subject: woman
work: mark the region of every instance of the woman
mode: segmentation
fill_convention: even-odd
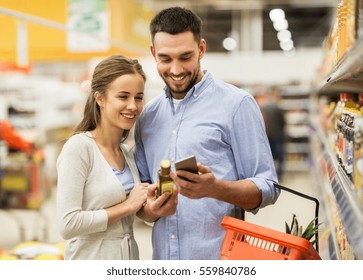
[[[127,137],[137,118],[142,111],[144,88],[146,77],[138,61],[118,55],[112,55],[99,63],[96,67],[92,78],[91,91],[85,106],[83,119],[75,129],[73,134],[64,145],[57,161],[58,180],[57,187],[57,216],[61,235],[67,242],[65,253],[65,259],[139,259],[138,247],[133,235],[133,223],[135,214],[146,204],[148,184],[140,184],[137,168],[134,161],[132,150],[122,143]]]

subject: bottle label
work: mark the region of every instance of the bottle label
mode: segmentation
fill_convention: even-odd
[[[174,187],[174,183],[172,182],[168,182],[166,183],[162,183],[161,186],[161,194],[168,191],[168,192],[173,193]]]

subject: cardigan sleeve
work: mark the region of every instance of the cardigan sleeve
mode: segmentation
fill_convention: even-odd
[[[107,229],[108,219],[107,213],[104,209],[84,211],[82,208],[84,187],[89,174],[93,159],[92,150],[86,140],[82,138],[80,134],[70,137],[64,145],[60,154],[57,160],[57,171],[58,175],[57,186],[57,222],[61,236],[65,239],[69,239],[77,236],[104,231]]]

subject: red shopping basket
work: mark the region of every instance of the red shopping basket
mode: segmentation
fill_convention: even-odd
[[[318,235],[315,236],[316,242],[316,249],[309,240],[254,224],[233,217],[225,216],[221,224],[226,230],[225,236],[220,255],[220,259],[225,260],[321,260],[318,251]],[[279,188],[293,193],[316,202],[316,217],[318,214],[319,203],[317,199],[308,196],[282,186],[276,185]],[[318,222],[316,218],[316,223]]]

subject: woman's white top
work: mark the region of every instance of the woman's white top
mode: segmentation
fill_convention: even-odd
[[[108,227],[108,217],[105,209],[126,200],[125,188],[115,174],[112,168],[103,156],[89,131],[71,136],[64,145],[57,161],[58,180],[57,185],[57,221],[61,235],[67,242],[65,253],[65,259],[109,259],[113,260],[120,259],[139,259],[138,248],[133,233],[133,227],[134,215],[128,216],[113,224]],[[138,171],[134,160],[133,151],[124,144],[119,144],[136,184],[140,182]]]

